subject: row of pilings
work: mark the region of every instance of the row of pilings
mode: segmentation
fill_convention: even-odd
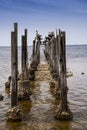
[[[19,107],[18,106],[18,101],[30,100],[31,91],[30,88],[30,81],[34,81],[35,77],[35,71],[37,71],[38,64],[40,63],[40,52],[41,38],[41,34],[40,36],[36,30],[36,36],[34,40],[33,39],[32,55],[32,59],[30,65],[28,65],[28,55],[27,36],[27,29],[24,30],[24,35],[21,36],[21,74],[19,74],[18,69],[18,24],[16,23],[14,23],[14,31],[11,32],[11,75],[8,79],[8,82],[5,84],[7,88],[10,87],[10,83],[12,88],[11,93],[11,107],[8,111],[7,114],[8,120],[13,121],[21,121],[22,119],[22,113]],[[56,113],[56,118],[62,120],[71,120],[72,118],[73,117],[68,105],[67,98],[67,93],[68,89],[67,87],[66,68],[66,45],[65,32],[59,30],[59,35],[57,31],[56,32],[56,37],[54,33],[54,32],[48,34],[48,35],[43,42],[43,43],[45,47],[44,53],[50,67],[50,71],[52,75],[52,78],[57,82],[56,91],[56,98],[61,100],[59,108],[57,112]]]
[[[62,120],[71,120],[73,118],[72,111],[71,113],[70,109],[68,105],[67,96],[68,89],[67,87],[66,66],[66,35],[64,31],[59,30],[59,33],[58,30],[56,30],[56,37],[54,32],[49,33],[47,37],[46,36],[44,42],[45,48],[44,53],[49,65],[50,65],[50,71],[52,75],[52,78],[57,82],[56,89],[56,98],[61,100],[60,102],[59,109],[58,109],[56,114],[56,118]]]
[[[7,115],[8,120],[13,121],[21,121],[22,119],[22,114],[21,110],[18,106],[18,101],[20,101],[29,100],[30,98],[31,93],[30,88],[30,81],[35,79],[35,72],[37,69],[37,67],[40,61],[40,46],[41,40],[39,35],[37,33],[35,39],[33,42],[33,44],[32,59],[29,67],[28,64],[28,52],[27,47],[28,49],[27,42],[27,29],[24,30],[24,35],[21,36],[21,74],[19,74],[18,69],[18,23],[14,23],[14,31],[11,32],[11,75],[8,79],[8,80],[5,84],[6,88],[9,88],[11,84],[11,108],[8,110]]]

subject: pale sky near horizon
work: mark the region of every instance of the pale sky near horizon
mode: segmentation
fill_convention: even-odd
[[[60,29],[64,31],[66,31],[66,39],[67,45],[76,44],[87,44],[87,0],[0,0],[0,46],[10,46],[10,40],[11,42],[10,35],[11,35],[10,32],[13,31],[13,24],[14,22],[18,22],[18,30],[19,45],[21,45],[21,34],[22,36],[24,32],[24,28],[27,28],[28,30],[28,45],[31,45],[33,40],[35,36],[36,30],[38,30],[38,32],[44,36],[48,34],[49,31],[54,31],[57,29],[55,28]]]

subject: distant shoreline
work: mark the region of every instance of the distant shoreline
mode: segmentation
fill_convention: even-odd
[[[87,46],[87,44],[73,44],[71,45],[65,45],[68,46]]]
[[[87,44],[73,44],[71,45],[65,45],[68,46],[87,46]],[[10,46],[0,46],[1,47],[12,47]],[[32,47],[32,45],[27,46],[30,47]],[[17,46],[20,47],[22,46]]]

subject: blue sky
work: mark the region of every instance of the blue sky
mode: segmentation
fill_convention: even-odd
[[[48,34],[49,31],[54,31],[57,29],[55,28],[60,29],[64,31],[66,31],[66,38],[67,44],[87,44],[87,0],[0,0],[0,46],[10,46],[10,33],[13,29],[13,24],[14,22],[18,22],[19,29],[18,34],[19,32],[19,46],[21,42],[21,36],[24,32],[24,28],[27,28],[28,30],[28,45],[31,45],[33,40],[35,36],[35,31],[38,30],[41,35],[42,33],[43,37]]]

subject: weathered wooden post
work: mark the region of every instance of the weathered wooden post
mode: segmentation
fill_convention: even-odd
[[[51,40],[51,73],[53,78],[50,83],[50,87],[55,88],[57,85],[57,79],[58,75],[57,70],[57,60],[56,47],[56,39],[54,33],[53,34]]]
[[[18,58],[17,43],[17,30],[18,26],[17,23],[14,23],[14,32],[11,32],[11,78],[12,76],[11,81],[12,90],[11,93],[11,109],[9,109],[9,111],[7,113],[8,120],[15,121],[20,121],[21,119],[21,112],[19,108],[17,107],[18,99],[18,95],[17,97],[18,91],[18,86],[17,82],[18,74]]]
[[[47,46],[46,50],[47,58],[48,63],[50,59],[50,45],[49,41],[47,41],[46,46]]]
[[[47,54],[48,56],[47,51],[48,48],[46,38],[43,42],[44,43],[44,47],[45,49],[44,50],[44,54],[47,61],[47,56],[48,58]]]
[[[27,32],[28,32],[26,28],[24,31],[25,35],[25,39],[26,51],[26,71],[28,68],[28,53],[27,46],[28,48],[27,41],[27,34],[28,36]]]
[[[27,44],[27,29],[25,29],[24,32],[25,33],[21,38],[22,47],[21,54],[21,64],[22,68],[21,66],[22,73],[27,80],[28,76],[28,57]]]
[[[52,41],[53,47],[52,46],[53,50],[52,49],[53,53],[52,59],[53,65],[53,71],[52,75],[55,81],[56,80],[57,81],[58,74],[57,71],[57,59],[56,46],[56,38],[54,37]]]
[[[48,62],[49,65],[51,61],[51,56],[50,58],[51,54],[51,40],[50,42],[51,39],[49,35],[49,33],[47,37],[45,37],[45,42],[44,40],[45,45],[44,43],[45,47],[44,53],[46,58]]]
[[[40,58],[40,42],[38,40],[36,43],[36,54],[38,62],[39,64]]]
[[[14,41],[16,44],[17,47],[18,45],[18,23],[14,23]],[[18,74],[18,48],[16,49],[17,61],[17,76]]]
[[[11,69],[12,83],[12,87],[11,100],[11,107],[13,107],[17,105],[17,95],[18,87],[17,82],[18,72],[17,59],[18,55],[17,57],[17,43],[15,41],[15,32],[11,32],[11,40],[12,38],[11,45]]]
[[[61,92],[60,87],[61,87],[60,84],[60,52],[61,54],[60,49],[60,45],[61,37],[61,33],[60,32],[61,32],[59,28],[59,35],[57,33],[57,29],[56,32],[56,49],[57,63],[57,76],[58,74],[57,79],[57,83],[56,94],[55,95],[57,99],[60,99],[61,97],[61,95],[60,92],[61,94],[60,90]]]
[[[52,45],[52,40],[51,38],[49,42],[50,48],[50,52],[49,50],[50,56],[50,63],[49,61],[51,72],[52,72],[53,65],[52,62],[52,48],[53,50]]]
[[[18,82],[18,87],[19,91],[18,92],[18,100],[22,101],[25,100],[29,100],[30,98],[30,84],[28,70],[28,66],[27,65],[28,63],[27,58],[28,60],[27,51],[27,29],[25,29],[25,36],[24,34],[21,38],[22,46],[22,50],[21,54],[22,58],[21,57],[22,63],[21,61],[22,65],[22,72],[20,80]]]
[[[49,41],[48,42],[48,56],[49,54],[48,63],[50,66],[50,70],[52,73],[53,69],[52,56],[52,45],[53,47],[52,43],[52,39],[53,35],[52,32],[49,32],[48,37]]]
[[[32,53],[32,57],[34,60],[35,52],[35,40],[33,40],[33,44]]]
[[[58,78],[57,76],[58,83],[58,87],[59,85],[59,42],[58,41],[59,37],[57,33],[57,29],[56,32],[56,40],[55,38],[56,42],[56,60],[57,68],[57,72]]]
[[[36,31],[36,52],[38,63],[40,62],[40,50],[41,38],[42,40],[40,33],[39,35],[38,31]]]
[[[23,75],[26,70],[26,47],[25,40],[25,36],[22,36],[21,38],[22,42],[22,46],[21,55],[21,60],[22,64],[21,62],[22,68],[22,70],[21,68]]]
[[[65,36],[65,32],[61,32],[60,48],[60,76],[61,80],[60,84],[61,88],[61,100],[60,107],[57,113],[56,118],[60,119],[61,120],[70,120],[74,117],[73,116],[69,108],[67,101],[67,86],[66,71],[66,45]]]
[[[32,59],[29,70],[29,78],[30,80],[34,80],[35,78],[35,71],[37,70],[37,66],[39,62],[38,57],[37,59],[38,47],[36,40],[36,37],[35,40],[33,40],[32,54]]]
[[[18,27],[17,23],[14,23],[14,33],[15,31],[14,36],[15,42],[17,42],[17,36],[18,30],[17,25]],[[10,79],[11,75],[10,77],[9,75],[8,80],[5,84],[5,89],[10,89],[11,83],[11,77]],[[17,51],[17,53],[18,53],[18,52]],[[18,61],[17,60],[17,62],[18,62]]]
[[[48,39],[46,36],[44,43],[43,41],[45,49],[44,50],[44,54],[47,61],[49,60],[49,46],[48,42],[49,44]]]

